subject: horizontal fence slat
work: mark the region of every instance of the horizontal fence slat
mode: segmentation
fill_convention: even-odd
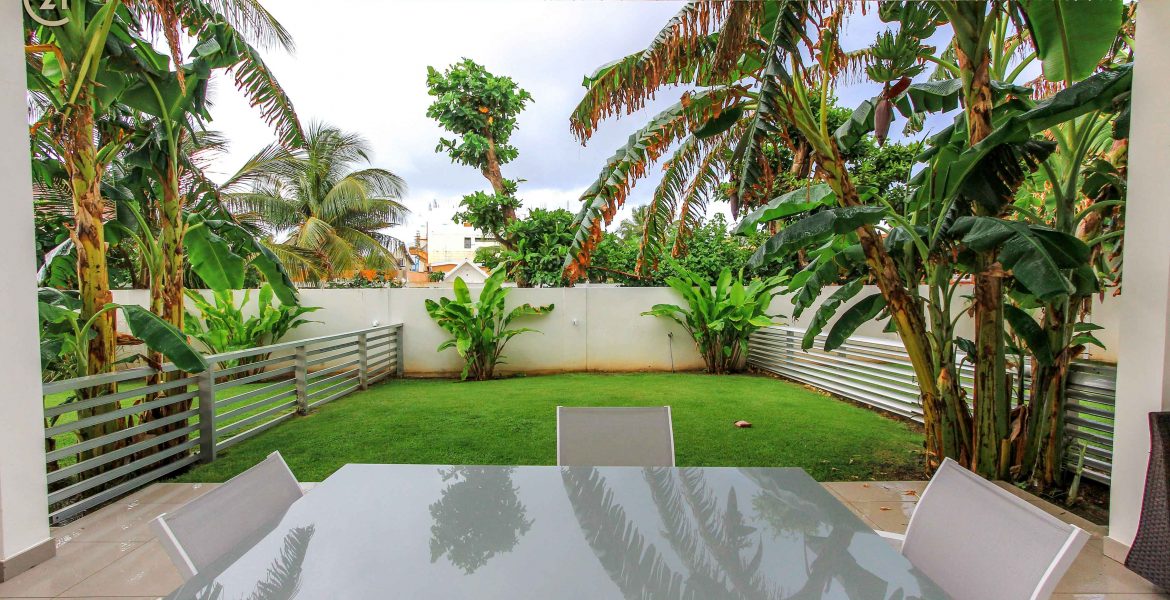
[[[316,407],[392,375],[401,350],[402,324],[394,324],[206,356],[208,374],[184,374],[174,381],[158,382],[88,398],[44,407],[45,418],[51,420],[108,406],[107,412],[45,427],[45,439],[64,444],[76,438],[59,436],[125,418],[128,425],[149,411],[199,398],[213,406],[202,411],[193,407],[162,419],[130,425],[113,432],[46,452],[47,467],[72,458],[77,460],[46,474],[50,485],[68,485],[49,492],[50,520],[56,524],[205,459],[198,450],[182,457],[182,453],[201,448],[214,460],[215,450],[227,448],[297,416],[297,406]],[[43,397],[126,382],[146,382],[162,373],[182,373],[173,364],[164,364],[161,368],[141,367],[42,384]],[[176,394],[123,407],[125,401],[169,392]],[[316,371],[297,370],[297,355],[312,358],[299,365],[324,365]],[[262,386],[225,397],[224,390],[257,383]],[[256,356],[254,362],[225,367],[227,363]],[[178,428],[145,439],[141,437],[178,424]],[[302,406],[297,399],[299,385],[306,394]],[[89,457],[84,453],[101,449],[109,451]],[[358,348],[364,339],[364,351]]]
[[[87,478],[77,483],[53,492],[49,494],[49,502],[54,503],[85,492],[133,472],[145,466],[156,463],[161,460],[175,455],[194,447],[198,447],[198,440],[191,440],[183,443],[109,470],[103,472],[95,476]]]
[[[248,426],[256,422],[285,410],[296,407],[296,401],[292,400],[278,405],[256,414],[226,425],[216,430],[217,437],[221,437]]]
[[[349,387],[317,401],[310,403],[310,408],[315,408],[332,401],[354,391],[359,385],[355,380]],[[338,385],[345,385],[345,381],[343,383]]]
[[[295,412],[280,415],[271,420],[221,441],[217,442],[216,447],[217,451],[225,449],[257,435],[279,424],[296,416]]]
[[[217,421],[230,419],[270,405],[286,398],[295,396],[295,390],[289,390],[274,396],[267,397],[255,402],[226,411],[222,413],[217,413],[216,417]]]
[[[59,448],[46,454],[46,462],[52,462],[76,455],[82,452],[103,446],[110,445],[139,434],[155,430],[170,424],[198,416],[198,410],[190,410],[157,420],[139,424],[107,435]]]
[[[111,452],[104,453],[94,457],[48,473],[48,482],[53,483],[66,479],[77,474],[82,473],[147,449],[156,447],[171,440],[187,436],[198,431],[198,425],[191,425],[159,436],[138,442]]]
[[[119,418],[186,401],[195,398],[198,392],[186,392],[172,396],[165,397],[152,401],[121,408],[71,422],[51,427],[45,430],[46,437],[51,437],[67,432],[74,431],[108,422]]]
[[[51,522],[56,523],[110,500],[134,491],[149,483],[161,478],[173,472],[186,467],[200,459],[197,454],[183,458],[173,463],[167,464],[103,491],[50,513]]]
[[[217,391],[251,383],[258,381],[263,381],[270,380],[280,375],[294,372],[295,367],[292,365],[271,371],[267,371],[248,376],[235,379],[220,383],[216,383],[215,387]]]
[[[193,377],[186,377],[169,382],[163,382],[126,390],[93,398],[64,403],[45,409],[45,417],[51,417],[113,403],[132,398],[160,392],[193,384],[197,379]]]
[[[295,380],[290,378],[283,380],[252,390],[231,396],[225,397],[216,401],[214,406],[218,409],[229,405],[238,403],[266,393],[276,392],[278,389],[295,385]],[[216,389],[222,389],[218,384]]]

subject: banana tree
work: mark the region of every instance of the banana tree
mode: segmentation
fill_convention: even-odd
[[[113,312],[102,310],[112,299],[109,289],[103,222],[106,208],[101,196],[101,179],[106,166],[124,145],[129,133],[112,120],[105,120],[101,131],[96,127],[113,109],[124,86],[104,58],[110,53],[132,50],[124,40],[133,26],[120,10],[123,3],[115,0],[110,2],[82,1],[59,5],[56,16],[68,22],[56,27],[43,26],[28,20],[28,77],[30,90],[44,102],[44,110],[33,126],[34,130],[45,130],[67,173],[73,202],[74,225],[71,229],[71,237],[76,253],[82,319],[93,320],[92,328],[95,334],[88,343],[87,374],[105,372],[114,362],[116,332]]]
[[[927,281],[931,296],[923,301],[931,320],[931,339],[938,361],[933,367],[940,381],[958,372],[954,365],[955,345],[952,304],[960,275],[978,273],[980,256],[990,256],[998,267],[1004,289],[1015,297],[1030,297],[1054,307],[1097,290],[1097,281],[1089,264],[1090,248],[1071,233],[1032,223],[963,214],[965,202],[989,201],[1004,195],[1012,196],[1036,168],[1056,150],[1056,145],[1037,137],[1067,122],[1104,110],[1118,110],[1128,93],[1132,75],[1130,65],[1122,65],[1071,85],[1038,104],[1018,98],[997,104],[992,110],[997,127],[980,143],[966,148],[962,114],[954,125],[933,136],[923,158],[928,165],[915,180],[909,213],[898,213],[890,206],[871,206],[874,219],[886,222],[885,244],[907,282]],[[1012,448],[1036,448],[1036,436],[1047,437],[1054,466],[1059,464],[1059,429],[1028,423],[1041,415],[1063,414],[1063,398],[1037,399],[1022,410],[1012,410],[1003,379],[1005,402],[989,411],[967,415],[965,401],[948,416],[972,431],[998,430],[1000,416],[1015,422],[1014,437],[1005,433],[984,461],[994,461],[991,471],[1031,479],[1033,461]],[[840,272],[855,274],[858,250],[849,248],[849,240],[833,239],[853,224],[836,227],[826,210],[789,226],[762,247],[757,261],[811,242],[823,243],[812,266],[793,280],[804,287],[794,300],[798,310],[817,296],[826,281],[832,282]],[[785,198],[749,216],[740,227],[755,227],[754,219],[774,218],[823,204],[831,189],[813,188],[797,198]],[[854,305],[839,318],[830,346],[841,341],[861,322],[888,313],[879,300],[870,297]],[[810,328],[806,346],[838,307],[860,290],[852,284],[843,287],[822,305]],[[1014,310],[1007,320],[1027,342],[1037,338],[1020,333],[1027,326]],[[973,463],[982,450],[976,438],[968,438],[971,445],[960,449]],[[1052,375],[1067,373],[1067,363],[1056,363]],[[840,139],[857,133],[844,126],[838,133]],[[977,346],[972,345],[975,362],[980,359]],[[1074,328],[1070,323],[1066,336],[1070,342]]]
[[[914,14],[933,9],[950,25],[954,35],[949,50],[955,59],[953,70],[957,74],[964,121],[955,127],[951,143],[958,149],[979,147],[995,130],[996,84],[991,75],[1005,73],[1009,63],[1001,57],[993,69],[993,56],[1030,42],[1035,49],[1035,58],[1041,61],[1045,79],[1067,86],[1092,74],[1115,40],[1122,16],[1122,0],[1091,3],[1085,10],[1071,11],[1050,0],[1022,0],[1004,3],[972,1],[912,2],[883,4],[882,18],[898,21],[903,28],[917,25]],[[972,273],[974,280],[972,311],[975,323],[975,364],[974,397],[976,416],[973,430],[971,468],[987,477],[1006,477],[1012,411],[1006,381],[1004,301],[1005,293],[1002,265],[995,260],[995,247],[976,252]],[[1001,166],[987,184],[956,192],[962,201],[956,205],[972,216],[1007,217],[1015,194],[1026,172],[1016,168],[1022,162],[1033,168],[1053,151],[1034,143],[1015,147],[1001,145],[989,149],[987,160],[999,161]],[[1013,36],[1007,35],[1009,21],[1022,23]],[[1016,65],[1008,76],[1019,73],[1029,58]]]

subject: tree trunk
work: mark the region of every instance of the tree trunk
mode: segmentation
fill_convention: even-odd
[[[1003,297],[1002,277],[995,257],[996,249],[977,254],[974,293],[974,317],[976,332],[974,343],[976,348],[974,394],[975,409],[972,469],[986,478],[1003,478],[1001,468],[1005,463],[1001,451],[1008,436],[1010,405],[1004,386],[1006,378],[1006,363],[1004,358]],[[964,76],[964,103],[967,120],[968,146],[974,146],[992,132],[992,113],[993,103],[990,76],[990,54],[984,50],[977,58],[971,57],[961,44],[955,44],[957,63]],[[975,206],[976,215],[999,217],[980,206]]]
[[[81,318],[83,322],[91,318],[113,300],[109,284],[103,221],[104,203],[100,193],[102,166],[98,161],[94,138],[94,112],[83,96],[64,123],[61,146],[66,170],[69,177],[76,223],[69,233],[76,247],[78,284],[81,303]],[[107,311],[93,321],[94,338],[88,343],[87,374],[107,373],[115,362],[116,326],[114,311]],[[80,429],[78,435],[83,442],[115,432],[122,428],[124,420],[120,418]],[[116,411],[120,406],[115,402],[79,411],[79,418],[83,419]],[[80,390],[82,398],[92,398],[116,391],[113,384]],[[83,453],[83,460],[117,448],[121,444],[111,444]]]
[[[179,189],[179,176],[177,168],[172,164],[165,175],[165,184],[158,212],[160,231],[159,235],[160,257],[158,273],[152,278],[151,293],[151,310],[162,319],[182,331],[184,318],[184,255],[183,240],[185,232],[185,224],[183,220],[183,197]],[[151,409],[143,417],[145,421],[155,421],[189,411],[193,400],[185,400],[176,403]],[[188,419],[183,419],[151,430],[151,435],[158,436],[184,428],[188,425]],[[159,373],[152,377],[150,384],[177,380],[183,374],[176,372],[164,374]],[[158,452],[184,443],[186,439],[180,437],[160,444],[153,451]],[[182,393],[186,390],[175,389],[150,397],[145,400]],[[155,364],[165,364],[165,359],[161,353],[154,352],[150,354]],[[187,453],[181,452],[165,460],[163,464],[183,459]]]
[[[911,361],[920,391],[926,435],[927,466],[931,471],[946,457],[961,458],[964,444],[961,427],[954,407],[957,385],[952,377],[935,375],[935,363],[921,304],[908,292],[895,263],[887,251],[881,238],[871,226],[864,226],[856,230],[868,265],[887,304],[888,310]],[[836,146],[832,145],[833,156],[818,156],[818,166],[843,206],[857,206],[861,204],[860,197],[845,168]]]

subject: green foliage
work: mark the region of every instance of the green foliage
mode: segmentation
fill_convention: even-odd
[[[772,261],[755,269],[747,264],[759,243],[766,239],[766,235],[757,232],[742,236],[729,234],[726,218],[719,212],[692,230],[687,242],[687,251],[678,257],[671,256],[670,247],[673,243],[672,239],[651,258],[656,260],[658,267],[646,276],[634,273],[640,253],[646,258],[642,245],[641,224],[633,221],[622,222],[618,233],[605,233],[592,256],[589,270],[590,280],[596,282],[613,282],[628,286],[663,286],[667,278],[694,274],[710,280],[716,279],[725,267],[735,272],[743,271],[748,277],[765,277],[777,274],[781,267]]]
[[[300,318],[305,314],[320,310],[320,307],[308,307],[296,305],[274,304],[274,292],[272,286],[265,284],[258,292],[255,316],[244,317],[244,310],[250,304],[251,290],[245,291],[237,306],[232,290],[212,291],[212,302],[208,301],[195,290],[186,290],[187,297],[199,311],[199,316],[187,312],[184,322],[184,328],[186,333],[203,344],[211,353],[216,354],[259,347],[276,343],[293,329],[311,321]],[[266,354],[228,362],[228,366],[253,363],[268,358]],[[242,376],[250,373],[246,371],[237,375]]]
[[[745,287],[742,274],[734,280],[730,269],[724,268],[713,286],[710,280],[693,274],[668,278],[667,284],[681,295],[687,304],[686,308],[672,304],[658,304],[642,314],[672,319],[685,328],[692,336],[704,360],[709,373],[720,374],[732,372],[741,367],[741,360],[747,350],[748,338],[755,329],[780,324],[765,312],[787,279],[783,275],[754,280]]]
[[[427,83],[428,93],[435,98],[427,110],[427,116],[438,121],[443,128],[456,135],[454,139],[442,138],[435,151],[447,153],[454,162],[482,170],[489,164],[489,152],[494,152],[498,164],[506,164],[517,156],[518,150],[508,142],[516,126],[516,117],[532,99],[531,95],[520,87],[509,77],[494,75],[472,60],[466,58],[442,72],[428,66]]]
[[[350,279],[334,280],[326,283],[325,288],[330,289],[366,289],[389,288],[403,288],[403,281],[385,272],[375,271],[356,271]]]
[[[503,359],[502,351],[510,339],[520,334],[537,330],[526,328],[509,328],[513,321],[521,317],[545,314],[553,310],[554,305],[538,306],[524,304],[506,312],[505,307],[507,288],[502,288],[506,274],[502,268],[497,268],[486,281],[477,300],[473,301],[468,287],[462,278],[456,278],[454,285],[454,299],[444,297],[438,302],[429,299],[425,301],[426,310],[439,326],[453,336],[438,347],[438,352],[453,347],[466,362],[461,374],[461,380],[471,378],[478,381],[491,379],[495,368]]]
[[[461,210],[455,213],[451,219],[456,223],[467,223],[477,230],[488,233],[500,239],[505,239],[508,235],[508,226],[511,221],[508,216],[514,214],[521,205],[521,201],[512,195],[489,193],[479,191],[463,196],[460,202]],[[515,191],[515,183],[506,180],[505,186]]]
[[[573,237],[572,229],[573,214],[563,209],[551,210],[536,208],[531,210],[525,218],[515,220],[507,227],[507,234],[516,250],[504,250],[488,260],[497,260],[506,263],[509,275],[516,282],[533,287],[559,287],[567,284],[562,268],[565,255]]]
[[[143,308],[133,305],[107,304],[102,311],[83,321],[80,313],[81,303],[74,295],[50,288],[43,288],[38,291],[38,312],[41,335],[40,350],[43,377],[46,381],[84,376],[88,374],[88,344],[94,336],[93,322],[106,312],[120,310],[132,334],[139,339],[151,350],[160,353],[182,370],[194,373],[203,371],[207,366],[201,355],[187,343],[186,337],[174,327]]]
[[[428,281],[433,282],[440,282],[444,280],[446,273],[439,271],[433,271],[428,274]]]

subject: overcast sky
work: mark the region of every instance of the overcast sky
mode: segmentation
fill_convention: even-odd
[[[527,180],[518,191],[526,206],[561,207],[577,212],[579,196],[595,178],[607,159],[648,116],[678,101],[679,91],[666,91],[639,114],[605,121],[585,148],[569,132],[568,116],[582,95],[581,79],[603,64],[645,47],[682,2],[592,1],[564,2],[507,1],[451,2],[392,2],[368,0],[269,0],[264,4],[295,37],[296,54],[269,53],[266,60],[292,99],[304,124],[317,119],[364,135],[374,147],[373,164],[403,176],[411,189],[405,200],[413,215],[393,233],[407,242],[429,219],[448,219],[461,196],[490,186],[475,169],[455,164],[434,149],[443,130],[424,114],[430,101],[425,84],[427,65],[441,69],[463,57],[473,58],[495,74],[510,76],[533,95],[534,100],[519,118],[518,132],[512,137],[520,158],[503,167],[505,177]],[[248,157],[272,140],[274,135],[223,76],[215,87],[212,128],[226,133],[231,141],[231,152],[216,164],[212,176],[222,179],[236,170]],[[872,14],[853,18],[845,44],[850,48],[865,46],[884,25]],[[637,187],[615,224],[634,206],[647,203],[661,171],[656,168]],[[852,107],[877,92],[873,83],[840,88],[841,105]],[[428,207],[436,199],[441,207],[433,212]]]

